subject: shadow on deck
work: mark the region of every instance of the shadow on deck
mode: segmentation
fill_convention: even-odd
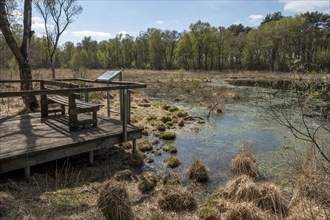
[[[87,152],[90,152],[90,163],[93,163],[93,151],[98,149],[110,147],[116,144],[123,142],[123,129],[122,122],[102,116],[98,116],[98,126],[81,129],[72,132],[67,125],[68,120],[68,116],[57,116],[42,118],[39,112],[30,114],[13,116],[0,119],[0,173],[3,173],[18,169],[24,168],[26,177],[30,175],[30,166],[39,164]],[[127,140],[133,140],[133,147],[135,147],[135,139],[142,137],[142,130],[132,125],[127,125]],[[85,117],[82,113],[81,117]]]

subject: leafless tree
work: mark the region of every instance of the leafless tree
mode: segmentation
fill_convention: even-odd
[[[32,90],[32,83],[24,81],[22,80],[31,80],[32,78],[28,54],[30,43],[31,38],[33,34],[33,31],[31,31],[32,9],[32,0],[25,0],[24,3],[23,28],[23,33],[20,46],[13,34],[12,28],[9,20],[10,14],[8,6],[9,1],[4,0],[0,0],[0,28],[4,37],[16,60],[19,68],[20,74],[20,78],[22,81],[21,86],[21,90]],[[22,96],[26,108],[32,111],[38,107],[38,103],[35,95]]]
[[[55,57],[60,37],[67,28],[74,20],[75,17],[79,15],[82,11],[82,7],[76,4],[77,0],[34,0],[34,2],[38,11],[42,17],[44,21],[45,32],[47,41],[47,47],[49,59],[51,67],[52,73],[53,78],[55,78],[55,69],[56,61]]]
[[[262,116],[271,121],[271,122],[275,122],[289,129],[295,138],[311,143],[323,160],[330,164],[330,148],[329,144],[330,138],[330,105],[325,103],[318,103],[314,97],[316,91],[310,91],[313,85],[302,84],[304,83],[293,82],[291,90],[285,92],[282,98],[278,101],[275,100],[272,93],[267,93],[267,96],[264,100],[263,104],[259,104],[258,108]],[[330,98],[330,90],[329,85],[325,84],[324,86],[318,86],[318,90],[326,97]],[[291,95],[287,95],[290,93],[291,91]]]

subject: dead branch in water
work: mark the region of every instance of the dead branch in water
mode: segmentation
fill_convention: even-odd
[[[210,110],[207,116],[207,119],[209,119],[211,113],[214,109],[219,103],[217,101]]]

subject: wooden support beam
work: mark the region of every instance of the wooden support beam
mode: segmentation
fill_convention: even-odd
[[[30,177],[31,172],[30,174],[30,167],[29,158],[27,155],[26,160],[26,164],[24,168],[24,171],[25,177]]]
[[[89,152],[89,162],[92,166],[94,163],[94,151],[93,150]]]
[[[135,155],[136,155],[136,139],[133,139],[132,142],[132,154]]]

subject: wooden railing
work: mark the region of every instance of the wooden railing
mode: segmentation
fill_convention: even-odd
[[[65,96],[72,97],[78,93],[82,93],[86,94],[85,97],[88,97],[88,93],[102,91],[110,91],[117,90],[121,91],[120,103],[120,118],[122,122],[123,132],[123,141],[127,141],[127,126],[130,122],[130,90],[133,89],[145,88],[147,86],[141,83],[129,82],[122,81],[118,82],[103,82],[86,79],[76,78],[66,78],[62,79],[58,79],[36,80],[0,80],[0,84],[7,84],[27,82],[34,83],[41,83],[41,89],[37,90],[10,91],[0,92],[0,98],[15,97],[33,95],[44,97],[48,95],[60,95]],[[81,82],[86,86],[86,83],[100,84],[100,86],[89,87],[82,87],[72,86],[72,88],[63,88],[45,89],[42,85],[46,83],[58,86],[63,82],[63,87],[68,87],[68,82]]]

